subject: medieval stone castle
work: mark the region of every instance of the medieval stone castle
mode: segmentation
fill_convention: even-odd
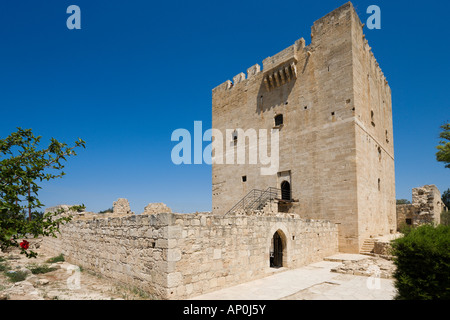
[[[70,262],[102,274],[112,279],[142,289],[159,299],[184,299],[270,275],[281,268],[298,268],[337,253],[359,253],[366,239],[394,233],[397,229],[395,194],[394,156],[391,90],[363,33],[363,25],[350,2],[314,22],[309,46],[302,38],[283,51],[263,61],[263,66],[256,65],[213,90],[213,127],[223,131],[234,128],[279,129],[279,171],[273,175],[262,176],[259,165],[214,164],[212,172],[213,213],[176,214],[163,205],[149,205],[141,215],[132,213],[126,200],[122,199],[115,203],[113,214],[71,213],[76,217],[61,229],[58,239],[44,238],[43,248],[51,254],[63,253]],[[245,143],[245,137],[233,135],[226,144]]]
[[[258,165],[213,165],[213,213],[224,214],[251,190],[265,190],[270,187],[287,191],[287,198],[298,202],[285,202],[288,212],[297,213],[301,218],[327,220],[339,224],[339,251],[350,253],[358,253],[365,239],[396,231],[394,154],[391,91],[363,33],[363,26],[350,2],[314,23],[311,34],[312,42],[307,47],[303,39],[296,41],[294,45],[263,61],[263,71],[258,64],[248,69],[247,77],[242,73],[213,90],[213,127],[223,131],[231,126],[244,129],[253,128],[272,128],[280,125],[279,174],[272,176],[261,176]]]

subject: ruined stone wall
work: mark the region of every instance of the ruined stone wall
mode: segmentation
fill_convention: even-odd
[[[283,236],[283,266],[287,268],[296,268],[322,259],[337,252],[337,226],[329,222],[272,217],[244,216],[235,216],[223,217],[207,214],[182,214],[162,213],[150,215],[128,215],[120,217],[104,215],[97,215],[93,218],[76,217],[69,223],[61,228],[61,235],[57,238],[44,238],[40,248],[52,255],[64,254],[67,261],[98,273],[115,281],[144,290],[157,299],[184,299],[222,288],[270,275],[274,270],[269,268],[271,239],[277,230]]]
[[[418,224],[433,222],[440,225],[440,218],[442,211],[444,211],[445,206],[442,201],[440,192],[438,188],[434,185],[427,185],[420,188],[413,189],[412,194],[412,203],[417,206],[418,210],[418,216],[416,219]]]
[[[434,185],[427,185],[422,187],[412,189],[412,204],[402,205],[397,205],[396,209],[397,211],[397,221],[399,228],[406,224],[416,227],[428,223],[440,224],[441,214],[445,209],[445,206],[441,198],[441,194],[438,188]]]
[[[412,225],[412,222],[414,218],[414,216],[417,212],[417,208],[414,205],[410,204],[405,204],[401,205],[397,205],[396,207],[397,221],[398,230],[399,232],[403,226],[407,225]]]

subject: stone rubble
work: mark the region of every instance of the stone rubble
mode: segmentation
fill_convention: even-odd
[[[172,211],[166,204],[162,203],[150,203],[145,207],[143,215],[144,214],[149,215],[153,214],[164,213],[172,213]]]
[[[343,274],[347,274],[352,275],[370,277],[378,277],[384,279],[393,279],[393,275],[396,269],[395,265],[392,261],[380,258],[371,257],[369,258],[357,261],[345,261],[340,265],[332,269],[331,272]]]

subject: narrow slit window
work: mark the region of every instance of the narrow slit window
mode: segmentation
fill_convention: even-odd
[[[247,182],[247,176],[243,176],[242,178],[242,182]]]

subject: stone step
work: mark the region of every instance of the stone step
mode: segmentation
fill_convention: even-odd
[[[360,251],[361,254],[369,254],[373,253],[376,240],[374,239],[366,239],[363,244]]]

